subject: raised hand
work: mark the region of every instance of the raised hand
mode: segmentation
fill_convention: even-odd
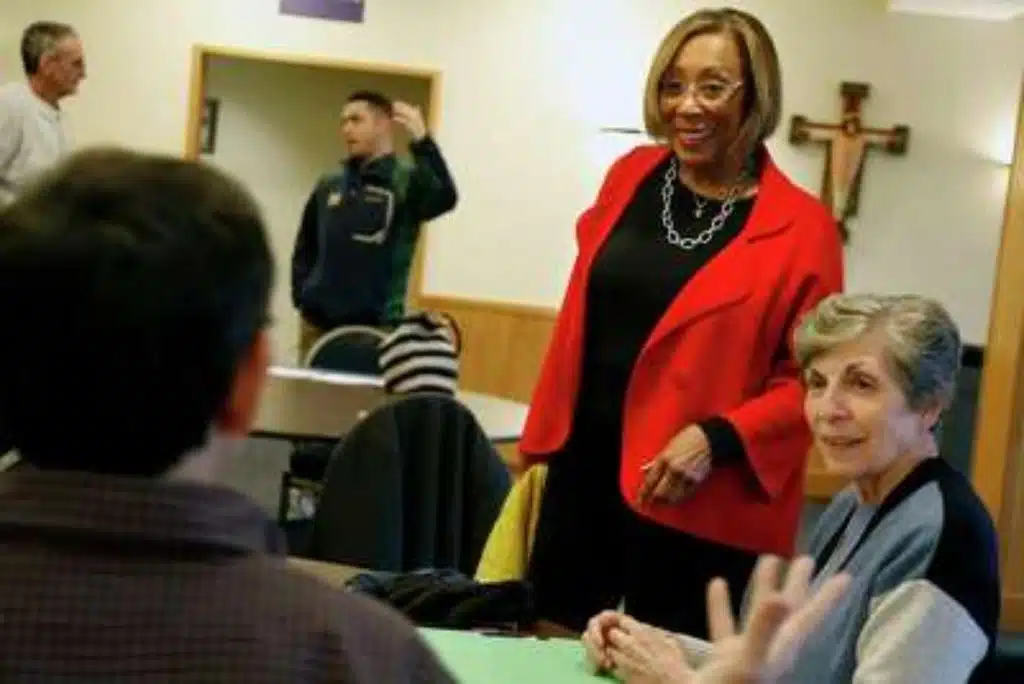
[[[393,120],[408,130],[413,140],[417,141],[423,139],[427,134],[427,127],[421,110],[417,107],[404,102],[395,102],[393,105]]]

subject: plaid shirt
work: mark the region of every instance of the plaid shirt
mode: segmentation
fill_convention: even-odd
[[[278,533],[260,509],[243,496],[230,490],[185,483],[76,474],[20,471],[0,475],[0,682],[115,682],[180,683],[215,682],[276,683],[417,683],[453,681],[406,620],[382,606],[337,590],[287,567],[285,558],[269,554]]]

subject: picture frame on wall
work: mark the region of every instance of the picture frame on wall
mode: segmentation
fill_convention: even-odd
[[[282,14],[338,21],[362,23],[364,19],[364,10],[365,0],[280,0],[279,11]]]
[[[200,134],[200,154],[214,154],[216,147],[217,129],[218,125],[220,104],[219,100],[207,97],[204,101],[201,123]]]

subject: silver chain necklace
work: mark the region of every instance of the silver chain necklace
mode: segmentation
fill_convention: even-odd
[[[691,251],[699,246],[708,244],[716,233],[721,230],[728,218],[732,213],[743,183],[741,178],[731,187],[717,215],[712,218],[710,225],[694,237],[683,237],[675,227],[672,209],[672,201],[678,177],[678,161],[673,159],[665,174],[661,193],[663,201],[662,222],[666,232],[666,239],[670,244],[687,251]],[[692,193],[696,204],[694,214],[695,218],[700,219],[708,202],[706,198],[699,197],[696,193]]]

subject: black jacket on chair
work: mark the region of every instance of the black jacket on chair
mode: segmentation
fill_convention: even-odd
[[[430,568],[455,569],[472,576],[490,531],[511,485],[508,469],[471,412],[455,399],[444,395],[423,394],[406,397],[380,407],[357,425],[336,448],[328,467],[306,555],[312,558],[356,566],[370,570],[402,572]]]
[[[348,590],[368,595],[393,607],[419,626],[462,630],[483,628],[517,632],[532,627],[536,621],[531,588],[526,582],[516,581],[480,583],[454,570],[423,570],[404,573],[372,572],[359,574],[345,583]]]

